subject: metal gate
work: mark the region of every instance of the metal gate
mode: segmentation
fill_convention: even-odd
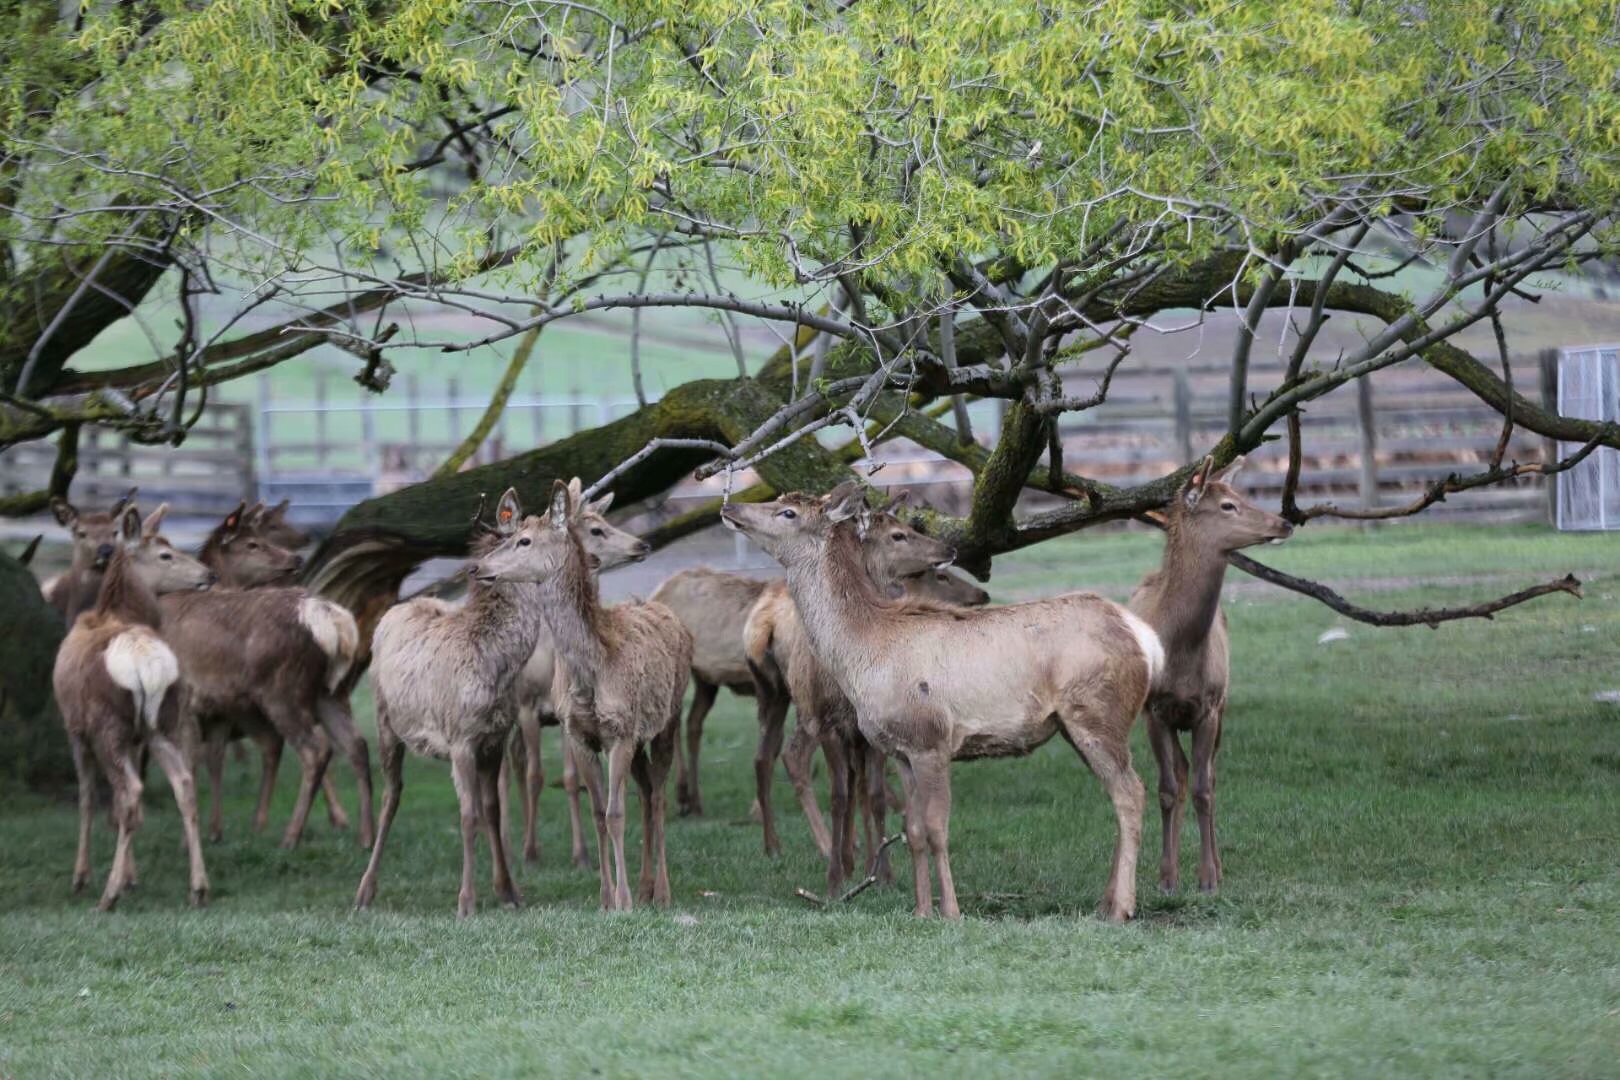
[[[1561,530],[1606,530],[1620,528],[1620,451],[1601,447],[1575,467],[1557,475],[1557,528]],[[1570,418],[1614,422],[1620,418],[1620,345],[1568,348],[1559,351],[1558,412]],[[1579,450],[1580,444],[1559,443],[1558,454],[1561,459]]]

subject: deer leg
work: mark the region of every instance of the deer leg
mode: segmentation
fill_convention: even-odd
[[[79,825],[78,842],[72,880],[72,891],[77,894],[88,885],[91,873],[90,850],[92,820],[94,813],[95,789],[95,776],[89,759],[91,751],[81,736],[70,733],[69,742],[78,785]]]
[[[206,906],[210,887],[204,863],[198,819],[195,784],[191,769],[182,750],[160,733],[152,733],[149,742],[152,754],[167,777],[179,811],[190,864],[190,904],[194,907]],[[224,749],[221,745],[221,758]]]
[[[822,739],[822,748],[828,764],[829,793],[831,825],[830,848],[827,860],[827,893],[830,898],[841,894],[849,870],[845,862],[850,812],[849,769],[842,740],[833,735]]]
[[[642,818],[642,838],[641,863],[635,902],[644,904],[651,902],[653,896],[654,874],[653,848],[654,844],[652,789],[649,764],[645,747],[638,747],[631,761],[631,775],[637,786]]]
[[[607,824],[607,799],[601,762],[598,754],[580,740],[574,738],[571,743],[571,756],[585,783],[591,802],[598,843],[597,856],[600,891],[600,905],[605,910],[613,910],[615,905],[615,893],[611,877],[610,842]]]
[[[358,839],[362,848],[369,848],[373,842],[375,830],[374,801],[368,744],[355,728],[348,700],[344,698],[323,696],[317,699],[316,710],[322,725],[336,746],[348,760],[357,780],[360,820]],[[330,810],[334,815],[342,811],[327,773],[323,787]],[[333,825],[340,828],[347,827],[346,819],[341,825],[334,816]]]
[[[924,804],[912,763],[907,759],[901,757],[898,761],[902,783],[905,793],[904,830],[913,865],[914,915],[920,918],[930,918],[933,914],[932,886],[928,861],[927,827],[923,814]]]
[[[133,838],[143,819],[141,800],[144,786],[133,762],[125,751],[103,762],[108,778],[112,791],[112,810],[117,830],[117,839],[114,857],[103,894],[97,906],[98,911],[107,912],[113,910],[119,898],[127,888],[133,872]]]
[[[1118,725],[1119,735],[1099,733],[1079,716],[1065,711],[1060,716],[1066,736],[1087,765],[1102,783],[1115,809],[1118,830],[1115,852],[1105,894],[1099,906],[1099,915],[1111,922],[1124,922],[1135,914],[1136,863],[1140,845],[1142,816],[1145,804],[1145,787],[1131,764],[1128,741],[1129,719]]]
[[[914,757],[912,763],[915,780],[914,797],[923,803],[919,816],[923,819],[929,851],[939,878],[940,898],[940,913],[942,918],[954,920],[961,918],[956,895],[948,850],[949,822],[952,800],[950,784],[950,757],[942,752]]]
[[[525,710],[519,713],[518,729],[524,756],[520,787],[524,805],[523,859],[527,863],[536,864],[541,860],[537,833],[538,823],[538,804],[544,782],[540,724],[538,714],[532,710]],[[577,783],[574,796],[577,804]]]
[[[301,783],[292,814],[279,846],[288,849],[296,847],[303,834],[316,792],[320,789],[321,778],[330,760],[331,748],[323,732],[311,725],[295,727],[290,723],[286,726],[295,730],[281,729],[289,735],[302,770]]]
[[[813,787],[811,766],[814,753],[821,736],[819,717],[802,708],[798,708],[794,733],[781,757],[784,766],[811,831],[819,853],[825,860],[832,857],[834,838],[821,814]]]
[[[1159,800],[1162,826],[1161,859],[1159,877],[1161,891],[1172,895],[1179,889],[1179,858],[1181,831],[1186,803],[1188,764],[1175,731],[1156,717],[1151,709],[1147,711],[1147,725],[1150,743],[1157,763]]]
[[[384,781],[384,791],[377,835],[373,844],[367,866],[356,893],[355,906],[359,911],[369,908],[376,895],[378,870],[385,841],[399,807],[401,796],[404,747],[394,734],[387,721],[384,706],[379,702],[377,707],[379,759]]]
[[[495,786],[498,826],[504,839],[507,835],[511,817],[509,793],[508,789],[515,772],[521,785],[522,781],[522,768],[514,768],[512,763],[518,753],[515,730],[502,745]]]
[[[667,907],[671,902],[672,896],[667,867],[666,846],[667,803],[666,784],[673,762],[679,751],[679,708],[664,731],[654,737],[648,748],[649,777],[651,784],[652,806],[651,823],[653,835],[652,853],[656,867],[653,882],[652,901],[656,906]]]
[[[703,725],[717,697],[718,685],[693,677],[694,691],[692,704],[686,720],[686,750],[684,755],[678,753],[676,761],[678,806],[680,815],[702,816],[703,812],[699,778],[699,762]]]
[[[284,740],[275,732],[267,732],[255,737],[261,749],[262,761],[261,781],[258,800],[253,821],[253,830],[260,833],[267,825],[274,786],[284,746]]]
[[[515,909],[522,906],[522,898],[512,878],[500,813],[501,786],[498,778],[505,758],[508,740],[503,739],[478,757],[479,787],[482,800],[482,815],[487,838],[490,846],[493,866],[492,887],[497,896],[505,906]]]
[[[625,803],[631,763],[637,748],[633,740],[621,739],[609,745],[607,756],[607,798],[605,821],[611,842],[614,867],[614,910],[625,911],[633,909],[624,847]]]
[[[769,856],[780,854],[781,846],[775,827],[770,794],[776,759],[780,753],[787,708],[790,702],[784,694],[766,693],[762,687],[758,699],[758,716],[760,735],[754,762],[757,801],[763,827],[765,853]]]
[[[593,869],[592,861],[585,844],[580,799],[580,775],[577,763],[579,751],[565,735],[562,741],[563,769],[563,786],[568,799],[571,837],[571,860],[575,866],[587,870]]]
[[[321,796],[326,805],[330,825],[333,829],[344,830],[348,828],[350,823],[348,815],[342,804],[341,797],[337,789],[333,773],[329,770],[323,773],[320,789]],[[361,846],[369,846],[363,838]]]
[[[469,918],[476,911],[476,894],[474,877],[477,833],[481,822],[479,770],[471,748],[458,744],[450,750],[452,778],[460,808],[460,828],[463,847],[463,860],[461,886],[458,896],[458,918]]]
[[[866,772],[867,811],[870,831],[868,839],[868,872],[876,877],[880,883],[892,883],[894,876],[887,849],[883,847],[887,832],[888,805],[887,756],[870,743],[864,748],[864,765]]]
[[[1192,798],[1200,833],[1199,890],[1206,893],[1213,893],[1220,887],[1221,867],[1217,845],[1215,823],[1215,779],[1214,758],[1218,745],[1222,717],[1218,711],[1199,719],[1192,732]]]
[[[223,837],[223,823],[222,798],[227,748],[227,731],[223,725],[215,725],[210,728],[203,746],[201,756],[207,770],[210,786],[210,799],[209,822],[207,837],[212,842],[219,842]]]

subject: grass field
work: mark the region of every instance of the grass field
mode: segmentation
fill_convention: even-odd
[[[231,764],[226,840],[207,852],[216,895],[208,911],[188,912],[173,803],[153,797],[141,841],[142,889],[105,918],[68,892],[75,815],[72,806],[13,794],[0,803],[0,1075],[20,1077],[221,1073],[313,1075],[1300,1075],[1614,1076],[1620,1073],[1620,707],[1593,702],[1594,692],[1619,687],[1620,594],[1612,537],[1413,527],[1376,532],[1313,530],[1263,556],[1284,569],[1327,575],[1375,606],[1464,600],[1567,569],[1590,574],[1587,599],[1549,598],[1483,622],[1393,632],[1351,627],[1350,639],[1319,647],[1318,634],[1341,621],[1319,605],[1247,586],[1233,590],[1234,686],[1221,768],[1224,893],[1160,897],[1152,883],[1160,843],[1152,796],[1143,850],[1140,919],[1119,929],[1092,918],[1112,843],[1112,819],[1101,791],[1061,741],[1026,759],[958,767],[952,845],[965,922],[913,921],[906,886],[870,890],[839,911],[814,910],[792,894],[821,880],[811,843],[784,782],[776,787],[788,855],[771,863],[745,813],[754,724],[748,704],[724,695],[709,725],[705,776],[710,817],[671,826],[672,911],[598,914],[593,877],[567,866],[562,794],[549,788],[542,805],[544,865],[519,871],[529,906],[518,913],[492,907],[486,874],[476,918],[454,920],[460,845],[447,769],[412,759],[375,911],[358,917],[347,910],[364,861],[352,838],[316,823],[304,848],[289,853],[246,831],[254,766]],[[1121,534],[1067,540],[997,565],[998,600],[1089,583],[1120,591],[1158,557],[1153,536]],[[112,843],[98,818],[95,867],[105,874]],[[1136,765],[1152,788],[1153,764],[1138,729]],[[287,767],[274,825],[284,822],[293,784]],[[1184,875],[1190,877],[1197,836],[1189,824]],[[1432,573],[1454,580],[1418,589],[1410,581]]]

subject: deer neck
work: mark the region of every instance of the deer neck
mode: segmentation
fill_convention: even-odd
[[[475,582],[469,590],[467,606],[472,618],[474,643],[490,668],[488,673],[491,683],[498,686],[508,685],[532,653],[541,634],[543,621],[537,585],[507,582],[490,584]]]
[[[1158,585],[1158,625],[1154,627],[1168,648],[1177,650],[1200,645],[1207,637],[1218,613],[1221,593],[1228,564],[1225,551],[1199,536],[1178,515],[1170,521]]]
[[[561,568],[539,586],[541,599],[539,605],[552,636],[555,651],[569,666],[576,678],[593,683],[606,662],[607,644],[598,584],[578,538],[570,533],[568,555]]]
[[[848,528],[838,525],[811,555],[787,567],[787,584],[816,655],[846,687],[854,673],[882,642],[874,615],[877,609],[888,602],[872,579],[857,541]]]
[[[140,577],[124,549],[120,548],[114,555],[103,575],[95,607],[96,614],[106,617],[110,616],[125,622],[142,624],[155,628],[161,625],[161,610],[156,594]]]
[[[905,592],[899,576],[892,572],[892,568],[880,564],[875,551],[866,549],[863,544],[862,555],[862,563],[867,575],[884,597],[891,600],[901,598]]]

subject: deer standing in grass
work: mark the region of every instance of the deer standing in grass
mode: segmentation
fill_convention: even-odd
[[[871,871],[882,882],[891,878],[882,844],[888,799],[884,778],[887,759],[860,735],[853,707],[815,655],[784,582],[771,582],[749,616],[745,636],[748,654],[755,671],[762,729],[768,721],[778,724],[789,700],[798,718],[783,761],[828,868],[827,892],[836,897],[855,864],[854,806],[858,803]],[[873,564],[872,532],[869,528],[864,547],[868,571],[887,596],[900,595],[950,606],[975,607],[988,603],[988,593],[946,570],[930,570],[889,583]],[[819,744],[829,765],[831,833],[822,823],[809,776],[810,757]],[[768,793],[761,793],[761,805],[769,804]],[[887,527],[882,521],[875,521],[878,531]],[[773,837],[767,832],[767,853]]]
[[[557,657],[552,696],[591,799],[596,827],[602,907],[628,911],[632,905],[624,847],[626,784],[633,776],[641,797],[643,832],[638,899],[665,906],[671,901],[665,849],[665,783],[674,755],[681,707],[692,662],[692,637],[670,608],[653,600],[604,606],[574,519],[574,493],[557,481],[540,548],[545,567],[539,576],[541,607],[554,639]],[[598,753],[606,755],[606,777]]]
[[[49,505],[58,522],[69,531],[72,541],[72,557],[69,571],[42,581],[41,590],[46,601],[62,615],[67,626],[71,627],[76,616],[96,605],[104,572],[117,548],[119,523],[123,510],[136,493],[133,487],[106,512],[81,512],[71,503],[62,497],[53,497]]]
[[[1130,761],[1129,732],[1164,661],[1163,651],[1152,628],[1122,606],[1088,593],[988,608],[951,610],[926,602],[890,600],[870,581],[854,523],[865,504],[859,485],[849,482],[822,499],[793,494],[763,504],[731,504],[722,511],[722,520],[756,540],[787,569],[787,582],[813,650],[855,709],[860,731],[876,748],[898,759],[905,788],[905,832],[913,863],[916,916],[933,914],[930,856],[938,873],[943,917],[960,918],[949,854],[950,766],[957,759],[1026,755],[1060,732],[1100,780],[1114,805],[1118,836],[1100,913],[1115,922],[1133,915],[1144,788]]]
[[[755,758],[756,802],[760,810],[766,855],[778,855],[782,849],[775,825],[770,793],[777,759],[780,755],[821,855],[832,865],[834,839],[842,849],[845,821],[850,805],[848,779],[849,754],[864,750],[855,727],[853,711],[809,646],[785,581],[769,582],[746,620],[743,635],[744,650],[755,678],[760,732]],[[868,511],[863,508],[858,527],[864,567],[875,585],[888,598],[906,595],[906,581],[926,577],[931,585],[940,568],[955,557],[951,546],[918,532],[887,511]],[[828,761],[834,822],[830,834],[819,810],[810,775],[811,757],[819,745]],[[782,755],[782,738],[788,705],[798,706],[795,731],[786,753]]]
[[[513,684],[517,737],[511,742],[512,753],[503,761],[500,785],[503,836],[508,816],[506,797],[508,763],[518,777],[524,816],[523,857],[529,863],[539,862],[537,827],[538,803],[543,783],[540,737],[542,727],[561,723],[552,707],[551,696],[556,654],[549,630],[544,630],[534,651]],[[644,559],[651,551],[650,545],[629,533],[615,527],[603,516],[612,503],[612,492],[586,504],[580,497],[581,481],[576,477],[569,484],[576,516],[572,524],[579,536],[594,574]],[[572,861],[583,868],[592,868],[585,846],[581,814],[578,772],[565,738],[563,745],[563,784],[569,804]]]
[[[1192,733],[1192,796],[1200,831],[1199,889],[1211,893],[1219,887],[1222,869],[1215,834],[1215,756],[1219,747],[1229,682],[1229,653],[1226,620],[1219,604],[1229,554],[1245,547],[1287,539],[1294,529],[1286,520],[1253,506],[1230,485],[1243,462],[1242,457],[1214,476],[1212,459],[1206,459],[1183,486],[1168,508],[1165,549],[1161,568],[1144,578],[1128,605],[1157,632],[1166,652],[1166,666],[1145,704],[1148,735],[1157,762],[1163,831],[1160,888],[1173,894],[1179,886],[1179,846],[1189,778],[1189,762],[1181,746],[1179,732]]]
[[[283,592],[308,595],[290,587],[302,565],[302,559],[279,540],[307,541],[307,537],[290,526],[277,526],[260,504],[250,510],[242,503],[211,531],[199,553],[199,559],[218,576],[217,592],[280,587],[280,591],[266,592],[267,606],[272,612],[286,607]],[[228,715],[202,718],[205,737],[202,756],[210,781],[209,840],[218,841],[223,835],[222,800],[224,764],[229,741],[250,737],[260,746],[262,768],[259,798],[252,827],[258,832],[267,825],[270,803],[285,741],[272,722],[233,722]],[[332,646],[327,662],[330,672],[345,677],[357,649],[357,630],[352,629],[352,618],[338,606],[311,597],[310,609],[327,614],[332,632],[329,640],[316,635],[318,647]],[[314,710],[323,724],[330,721],[354,731],[344,688],[323,687]],[[321,771],[320,787],[333,828],[347,828],[348,822],[329,769]],[[301,632],[288,628],[290,653],[303,654]],[[338,745],[346,746],[352,762],[356,748],[345,732]],[[361,785],[369,783],[369,761]]]
[[[180,745],[180,665],[161,635],[162,613],[157,594],[206,588],[214,578],[202,564],[177,551],[157,533],[166,507],[161,507],[143,524],[135,507],[127,506],[120,512],[113,554],[108,561],[94,607],[75,621],[57,656],[52,681],[68,735],[78,780],[80,820],[73,883],[75,893],[87,885],[91,872],[89,846],[94,797],[92,759],[99,765],[113,792],[112,817],[119,833],[113,862],[98,909],[108,912],[135,880],[134,835],[142,823],[142,780],[136,763],[140,748],[149,748],[167,777],[179,808],[190,865],[190,901],[194,907],[206,904],[209,886],[201,849],[193,775]]]
[[[657,587],[650,598],[671,608],[695,640],[692,670],[693,700],[686,718],[686,747],[677,746],[676,769],[677,802],[681,815],[702,816],[703,810],[699,778],[699,762],[703,725],[722,686],[741,696],[753,696],[754,680],[741,644],[746,619],[766,587],[765,581],[703,567],[679,571]]]
[[[457,915],[469,918],[476,909],[474,866],[478,827],[483,825],[493,858],[493,886],[501,902],[516,908],[522,899],[510,873],[499,812],[499,768],[513,726],[512,685],[543,634],[542,594],[538,581],[551,571],[554,523],[538,516],[524,517],[516,491],[509,488],[498,503],[494,541],[470,564],[469,594],[463,605],[424,596],[394,606],[379,620],[372,648],[372,674],[381,762],[385,785],[378,834],[356,894],[355,907],[366,910],[375,899],[381,856],[401,798],[404,751],[451,761],[452,778],[460,806],[463,869]],[[566,506],[558,521],[566,532]]]

